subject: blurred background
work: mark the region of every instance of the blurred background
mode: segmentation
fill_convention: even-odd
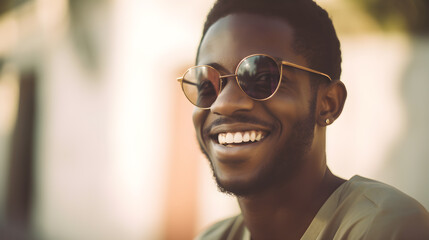
[[[215,0],[161,0],[157,1],[125,0],[0,0],[0,239],[82,240],[91,239],[121,240],[166,239],[190,239],[213,222],[240,212],[234,199],[217,191],[207,162],[198,149],[191,120],[192,107],[183,96],[176,79],[193,64],[205,16]],[[343,79],[349,92],[343,115],[328,129],[327,161],[333,172],[346,179],[357,174],[386,182],[414,197],[429,209],[429,2],[416,0],[321,0],[317,2],[328,9],[339,34],[343,53]]]

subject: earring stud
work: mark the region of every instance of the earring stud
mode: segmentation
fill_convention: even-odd
[[[331,124],[331,121],[328,117],[325,121],[326,124],[329,125]]]

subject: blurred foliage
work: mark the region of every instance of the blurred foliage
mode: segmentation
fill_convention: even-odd
[[[429,0],[349,0],[360,6],[372,16],[381,27],[387,30],[404,30],[414,34],[422,34],[426,35],[429,34]]]
[[[5,13],[6,12],[23,3],[28,1],[30,0],[0,0],[0,15]]]

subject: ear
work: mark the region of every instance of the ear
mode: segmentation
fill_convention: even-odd
[[[329,125],[335,121],[340,115],[343,109],[347,95],[347,91],[344,84],[338,80],[332,82],[328,85],[324,86],[319,89],[318,99],[317,118],[317,123],[321,126],[325,126]]]

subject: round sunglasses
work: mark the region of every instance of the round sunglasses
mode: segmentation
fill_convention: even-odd
[[[287,66],[323,76],[332,81],[331,77],[324,73],[302,66],[292,63],[276,59],[266,54],[252,54],[242,59],[239,63],[236,68],[235,74],[222,75],[214,67],[207,65],[203,65],[191,67],[184,73],[183,77],[177,79],[180,83],[183,91],[188,100],[194,105],[200,108],[205,109],[210,108],[223,88],[226,84],[225,78],[235,77],[238,85],[243,92],[252,99],[259,101],[267,100],[274,96],[280,86],[284,69],[283,66]]]

